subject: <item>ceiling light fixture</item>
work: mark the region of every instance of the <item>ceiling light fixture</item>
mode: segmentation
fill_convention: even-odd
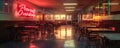
[[[68,11],[75,11],[73,10],[65,10]]]
[[[74,7],[64,7],[67,8],[76,8]]]
[[[119,3],[110,3],[111,6],[112,5],[119,5]],[[103,3],[103,5],[108,5],[109,3]]]
[[[63,5],[77,5],[77,3],[63,3]]]

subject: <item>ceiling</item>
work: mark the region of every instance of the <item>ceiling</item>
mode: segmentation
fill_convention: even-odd
[[[102,0],[26,0],[29,2],[39,7],[45,8],[52,9],[52,13],[72,13],[77,11],[77,12],[82,10],[89,6],[97,3],[101,1]],[[76,3],[78,4],[74,6],[73,4],[73,6],[76,8],[74,10],[76,11],[64,11],[66,10],[64,5],[62,4],[64,3]]]

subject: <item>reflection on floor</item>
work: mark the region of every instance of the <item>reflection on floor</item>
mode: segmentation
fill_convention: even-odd
[[[42,41],[27,42],[23,42],[25,43],[21,42],[11,42],[13,41],[9,42],[8,42],[0,44],[0,48],[75,48],[75,45],[73,40],[65,40],[67,41],[63,40],[44,40]]]
[[[69,26],[61,26],[59,29],[58,27],[56,31],[55,29],[53,34],[53,32],[48,32],[50,31],[45,30],[45,32],[39,31],[33,30],[35,29],[31,30],[33,29],[28,30],[24,30],[23,32],[23,36],[17,37],[22,41],[11,41],[0,43],[0,48],[88,48],[89,46],[89,41],[87,37],[79,37],[79,41],[78,39],[78,35],[74,33],[76,32],[74,31],[73,27],[68,25]],[[89,48],[98,48],[93,46],[92,46]],[[77,38],[74,36],[75,34],[77,37]]]
[[[74,40],[66,40],[64,43],[64,48],[75,48],[75,44]]]

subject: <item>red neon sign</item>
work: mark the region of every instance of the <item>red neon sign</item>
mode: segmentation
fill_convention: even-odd
[[[17,15],[20,16],[35,16],[35,9],[30,8],[28,7],[24,4],[17,4]]]

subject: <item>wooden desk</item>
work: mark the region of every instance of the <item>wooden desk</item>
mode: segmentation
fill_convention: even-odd
[[[113,31],[107,28],[89,28],[86,30],[91,31]]]

